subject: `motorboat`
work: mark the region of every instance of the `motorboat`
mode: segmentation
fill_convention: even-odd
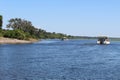
[[[110,42],[109,38],[105,36],[100,36],[102,37],[98,37],[97,45],[98,44],[110,44]]]
[[[65,41],[69,39],[65,37],[64,37],[60,40]]]

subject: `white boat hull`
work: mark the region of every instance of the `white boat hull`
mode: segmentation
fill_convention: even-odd
[[[104,41],[103,44],[110,44],[110,41]],[[101,44],[100,41],[97,41],[97,44]]]
[[[110,44],[110,41],[104,41],[104,44]]]

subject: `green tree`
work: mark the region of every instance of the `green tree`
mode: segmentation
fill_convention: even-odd
[[[7,28],[9,28],[15,30],[20,30],[31,35],[31,37],[36,38],[40,38],[40,34],[41,32],[45,32],[45,31],[34,27],[30,21],[19,18],[13,18],[9,20],[9,25],[8,23]]]
[[[35,35],[37,33],[38,29],[33,26],[31,22],[20,18],[16,18],[14,19],[10,19],[9,21],[9,25],[8,23],[7,28],[10,28],[14,30],[18,30],[16,29],[32,34],[30,35]]]
[[[19,18],[13,18],[9,20],[9,25],[8,23],[7,28],[10,28],[14,30],[12,31],[7,31],[5,35],[3,36],[8,37],[9,37],[21,39],[25,39],[26,37],[29,38],[36,38],[39,39],[37,38],[46,39],[51,39],[49,38],[54,39],[59,38],[60,39],[64,37],[67,37],[68,38],[66,34],[58,33],[52,32],[54,33],[48,32],[44,31],[46,30],[35,28],[30,21]],[[28,34],[26,35],[24,37],[24,34]],[[21,37],[16,37],[16,36],[20,36]]]
[[[2,17],[0,14],[0,29],[2,29],[2,23],[3,25]]]
[[[7,28],[12,28],[14,30],[18,29],[21,30],[26,31],[24,32],[28,31],[28,29],[33,27],[31,22],[20,18],[17,18],[13,19],[13,18],[9,20],[9,25],[8,23]]]

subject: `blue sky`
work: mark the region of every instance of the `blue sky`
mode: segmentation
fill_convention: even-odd
[[[53,32],[63,33],[72,35],[83,36],[94,36],[105,35],[113,37],[120,37],[120,0],[1,0],[0,3],[0,15],[3,15],[4,20],[4,24],[3,27],[5,27],[7,23],[8,25],[8,20],[12,18],[20,18],[28,20],[32,22],[32,23],[35,27],[45,29],[46,31]]]

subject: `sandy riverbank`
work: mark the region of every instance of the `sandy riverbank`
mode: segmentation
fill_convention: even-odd
[[[8,38],[0,37],[0,44],[16,44],[29,43],[33,43],[38,41],[39,40],[32,39],[28,41],[26,40],[21,40]]]

